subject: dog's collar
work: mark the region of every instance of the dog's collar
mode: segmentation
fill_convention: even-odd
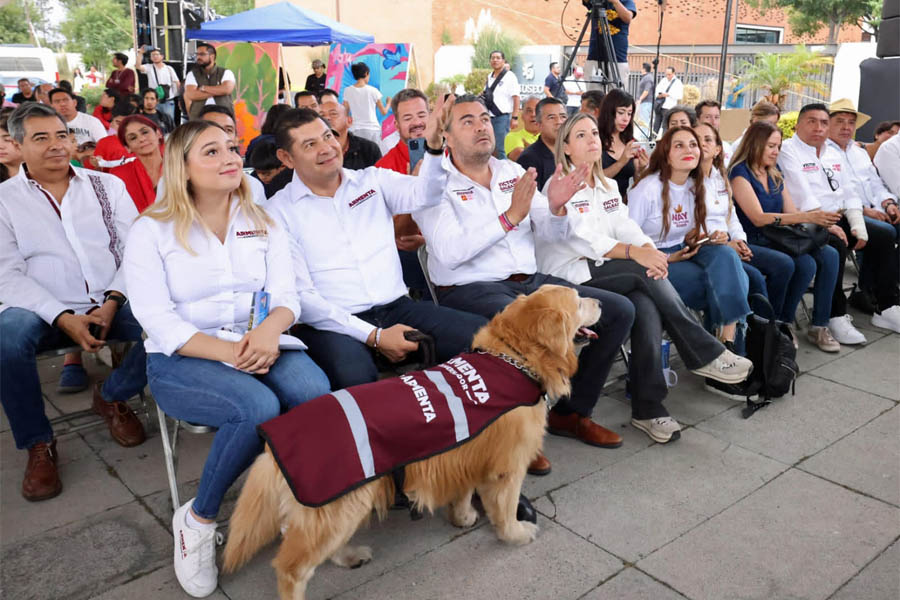
[[[485,354],[493,356],[513,366],[542,387],[540,378],[536,373],[517,358],[504,353],[498,353],[489,351],[482,348],[476,348],[472,350],[481,354]]]

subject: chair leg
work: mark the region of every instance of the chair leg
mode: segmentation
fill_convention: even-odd
[[[178,420],[175,421],[173,437],[173,444],[170,445],[166,416],[163,410],[157,404],[157,410],[161,440],[163,447],[172,504],[173,512],[180,507],[179,494],[178,496],[176,473],[174,461],[174,440],[176,439],[178,427]]]
[[[809,308],[805,299],[805,297],[801,297],[801,306],[805,315],[808,324],[811,325],[812,322],[811,318],[811,314]]]

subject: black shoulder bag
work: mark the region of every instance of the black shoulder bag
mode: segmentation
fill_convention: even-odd
[[[493,94],[496,88],[508,71],[508,69],[503,69],[503,70],[491,85],[489,88],[485,82],[485,88],[481,95],[492,116],[499,116],[503,114],[499,109],[494,102]]]

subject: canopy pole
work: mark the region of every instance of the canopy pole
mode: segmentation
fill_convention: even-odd
[[[717,96],[717,100],[721,106],[723,100],[724,78],[725,76],[727,56],[729,41],[732,10],[733,4],[733,0],[727,0],[727,4],[725,12],[725,20],[721,53],[720,58],[720,63]]]

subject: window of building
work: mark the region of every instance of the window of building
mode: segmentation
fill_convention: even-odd
[[[736,25],[735,32],[735,44],[782,44],[783,28],[754,25]]]

